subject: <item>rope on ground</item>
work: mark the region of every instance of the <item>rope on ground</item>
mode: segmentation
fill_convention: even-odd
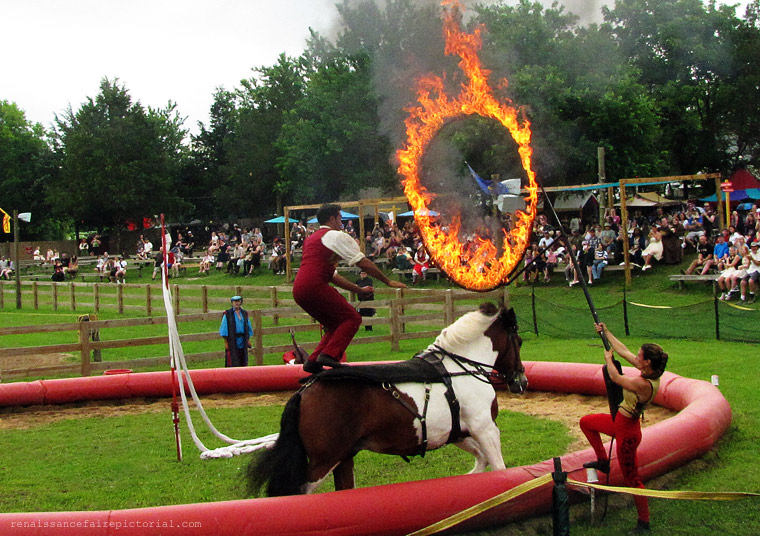
[[[277,439],[278,434],[272,434],[260,438],[242,441],[233,439],[222,433],[213,425],[205,411],[193,383],[185,357],[178,331],[173,305],[172,294],[164,279],[162,286],[164,304],[166,311],[169,336],[169,343],[171,359],[178,365],[178,379],[180,392],[188,429],[196,446],[201,452],[201,459],[222,458],[227,458],[244,453],[252,452],[261,448],[270,448]],[[192,419],[185,389],[185,381],[187,382],[192,398],[203,420],[209,429],[216,437],[231,445],[211,450],[206,447],[197,435]]]
[[[727,301],[722,302],[728,306],[732,307],[739,310],[746,311],[754,311],[754,309],[734,304]]]
[[[542,476],[519,485],[511,489],[455,514],[438,522],[410,534],[407,536],[427,536],[450,528],[462,522],[521,495],[548,483],[552,482],[552,476],[550,472]]]
[[[751,497],[760,497],[760,493],[742,492],[711,492],[689,491],[675,491],[657,490],[603,485],[577,481],[572,479],[568,479],[567,484],[580,487],[592,488],[609,492],[623,493],[654,498],[660,498],[684,500],[705,500],[724,501],[739,500]]]

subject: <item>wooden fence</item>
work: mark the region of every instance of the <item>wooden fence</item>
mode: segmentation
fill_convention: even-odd
[[[107,320],[92,320],[85,315],[78,322],[49,325],[0,328],[0,335],[27,335],[62,332],[75,332],[77,343],[57,344],[0,349],[0,372],[5,379],[56,375],[89,375],[112,369],[151,367],[169,363],[169,356],[115,361],[96,361],[101,350],[162,344],[168,344],[168,335],[109,340],[108,329],[166,324],[166,317],[150,316],[158,310],[152,304],[154,294],[161,291],[145,289],[145,306],[132,306],[125,303],[125,285],[111,286],[116,288],[117,308],[121,312],[129,307],[143,308],[148,317]],[[366,325],[388,326],[388,334],[356,337],[351,345],[388,342],[392,351],[399,351],[399,341],[434,337],[460,314],[474,309],[481,300],[509,299],[505,288],[488,293],[478,293],[456,290],[376,289],[377,293],[383,292],[389,297],[371,302],[371,306],[380,312],[377,316],[363,319]],[[317,332],[321,329],[295,304],[287,291],[288,287],[267,287],[264,291],[250,287],[234,287],[236,294],[244,295],[243,288],[249,293],[269,294],[268,298],[245,298],[254,330],[251,354],[253,364],[263,365],[265,354],[280,354],[292,349],[292,344],[276,344],[278,338],[282,343],[282,335],[292,332]],[[219,321],[222,310],[228,306],[229,298],[210,298],[208,288],[201,287],[200,302],[203,312],[178,314],[183,297],[189,287],[175,287],[174,296],[177,325],[190,322]],[[54,353],[79,354],[79,364],[9,368],[6,362],[9,357],[36,356]],[[35,306],[39,306],[39,287],[48,286],[47,293],[55,305],[62,284],[39,283],[30,290]],[[180,335],[181,342],[219,340],[218,330],[207,332]],[[220,360],[223,353],[219,351],[185,354],[188,362]],[[74,310],[85,305],[77,300],[78,283],[69,283],[68,305]],[[94,308],[98,310],[98,286],[93,284]],[[283,318],[299,320],[297,324],[279,325]],[[315,341],[299,344],[307,350],[314,349]],[[209,312],[209,305],[223,302],[225,306]],[[409,324],[421,324],[424,329],[415,331],[408,329]],[[264,318],[271,320],[271,326],[264,326]],[[254,309],[253,304],[266,306]]]

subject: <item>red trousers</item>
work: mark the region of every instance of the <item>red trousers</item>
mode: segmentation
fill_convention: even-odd
[[[593,414],[582,417],[580,421],[580,427],[594,450],[598,460],[604,460],[608,459],[600,434],[615,436],[617,457],[624,480],[628,487],[645,488],[638,474],[636,453],[642,437],[639,420],[627,417],[618,412],[614,421],[609,414]],[[649,512],[647,497],[633,496],[638,512],[638,516],[641,521],[649,522]]]
[[[335,288],[328,284],[320,284],[315,286],[294,285],[293,294],[296,303],[323,326],[325,330],[324,334],[314,351],[308,358],[313,362],[320,353],[324,353],[337,360],[341,359],[346,349],[357,332],[362,322],[361,316]]]

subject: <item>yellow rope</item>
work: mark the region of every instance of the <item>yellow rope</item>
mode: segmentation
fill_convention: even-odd
[[[734,500],[738,500],[750,497],[759,497],[760,493],[740,492],[710,492],[688,491],[675,491],[655,490],[625,487],[609,486],[576,481],[572,479],[568,479],[568,484],[580,487],[587,487],[612,492],[657,498],[661,498],[687,500],[718,500],[723,501]]]
[[[450,528],[462,522],[527,492],[537,488],[552,481],[552,475],[549,473],[519,485],[507,491],[455,514],[436,523],[412,533],[407,536],[427,536]]]
[[[551,472],[522,484],[444,519],[408,535],[409,536],[427,536],[450,528],[460,523],[552,481]],[[605,491],[657,498],[688,500],[708,500],[723,501],[738,500],[750,497],[760,497],[760,493],[740,492],[710,492],[688,491],[670,491],[599,485],[568,479],[566,484],[581,487],[593,488]]]
[[[643,304],[638,303],[629,301],[628,303],[632,305],[635,305],[641,307],[657,309],[673,309],[673,307],[671,306],[659,306]]]
[[[746,307],[733,304],[727,301],[724,301],[724,304],[737,309],[745,311],[753,311],[754,309]]]

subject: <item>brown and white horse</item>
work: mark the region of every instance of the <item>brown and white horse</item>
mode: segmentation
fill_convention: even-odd
[[[248,470],[248,489],[254,494],[265,485],[270,496],[310,493],[333,471],[336,490],[354,488],[353,458],[361,450],[405,456],[416,455],[452,442],[477,459],[471,473],[482,472],[489,466],[495,470],[504,468],[499,431],[495,423],[498,408],[493,382],[505,382],[513,393],[522,393],[528,385],[519,355],[521,343],[514,312],[486,303],[477,311],[467,313],[443,330],[427,350],[414,358],[435,362],[437,369],[447,377],[443,382],[413,381],[375,383],[352,379],[321,379],[317,376],[294,395],[286,405],[281,418],[281,429],[274,447],[251,461]],[[352,367],[359,372],[369,371],[373,366]]]

